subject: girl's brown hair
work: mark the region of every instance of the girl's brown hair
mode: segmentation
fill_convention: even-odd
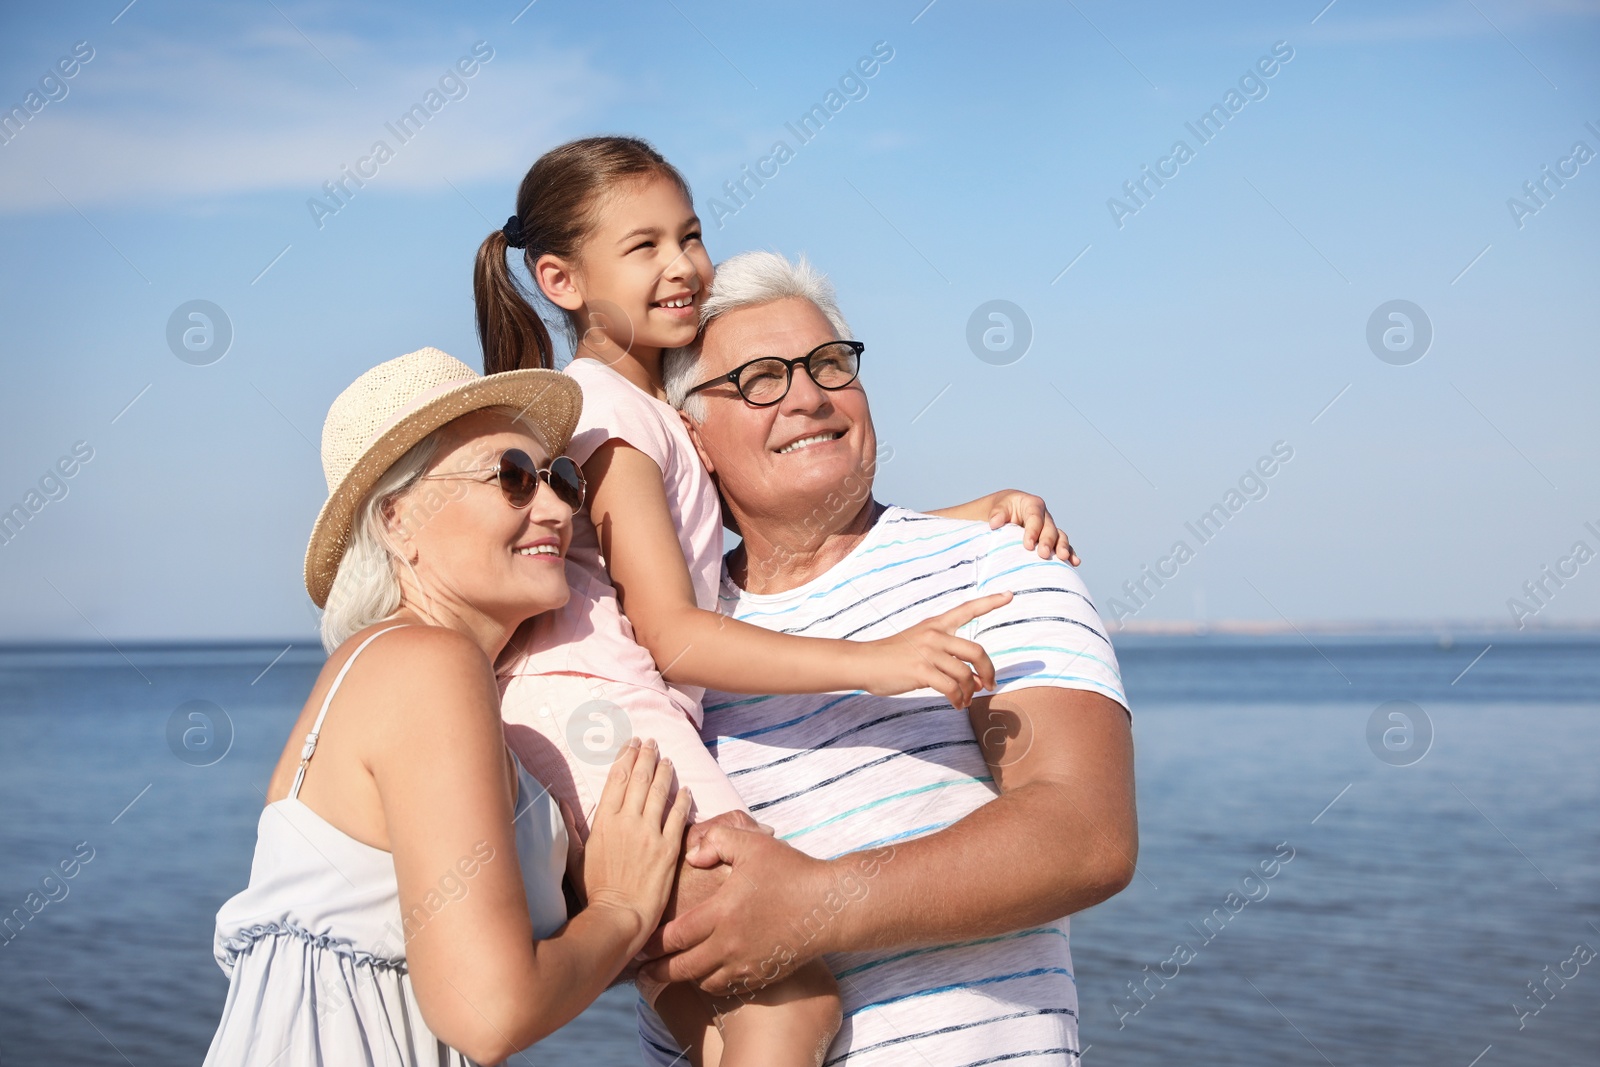
[[[680,173],[645,140],[630,137],[606,136],[575,140],[546,152],[531,168],[520,184],[515,207],[524,243],[523,258],[530,275],[539,256],[550,254],[570,261],[577,260],[579,247],[594,225],[601,198],[621,182],[653,176],[668,177],[693,201],[689,186]],[[496,229],[483,240],[476,257],[473,283],[478,331],[487,374],[527,368],[554,368],[554,346],[546,324],[513,274],[507,259],[508,240],[504,229]],[[575,336],[577,323],[569,315],[568,328]]]

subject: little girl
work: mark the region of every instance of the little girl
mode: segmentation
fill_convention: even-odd
[[[567,453],[585,469],[589,507],[576,516],[566,567],[571,598],[564,608],[537,616],[518,633],[500,664],[508,743],[568,809],[583,839],[616,748],[633,736],[653,737],[692,792],[699,821],[745,807],[699,737],[703,688],[752,693],[816,693],[859,689],[886,696],[931,686],[961,708],[994,682],[993,666],[980,645],[954,636],[959,626],[1009,600],[1010,593],[983,597],[882,641],[858,642],[785,636],[717,614],[723,519],[717,491],[676,412],[663,401],[662,352],[692,343],[713,272],[687,184],[677,170],[643,140],[602,136],[561,145],[539,159],[520,183],[514,217],[483,241],[477,256],[473,286],[486,373],[554,366],[554,347],[543,321],[511,274],[506,249],[518,249],[542,296],[566,314],[576,345],[568,373],[583,386],[583,412]],[[819,1064],[840,1023],[837,988],[819,960],[781,982],[742,998],[708,998],[687,985],[642,990],[696,1064]],[[1006,491],[936,515],[1024,524],[1026,546],[1078,562],[1036,497]]]

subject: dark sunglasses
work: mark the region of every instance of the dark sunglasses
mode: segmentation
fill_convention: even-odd
[[[501,454],[498,465],[494,467],[426,475],[423,479],[442,479],[465,478],[476,480],[478,475],[493,474],[506,500],[512,507],[520,510],[530,505],[542,481],[549,486],[560,500],[575,512],[582,508],[586,495],[586,481],[580,466],[567,456],[556,457],[547,468],[538,468],[527,453],[519,449],[509,449]]]
[[[688,396],[719,384],[732,383],[747,403],[759,407],[770,406],[783,400],[792,385],[793,370],[803,364],[813,381],[819,388],[831,391],[841,389],[851,384],[858,376],[860,359],[865,347],[864,343],[853,340],[836,340],[819,345],[804,356],[790,361],[775,357],[762,357],[743,364],[731,371],[688,389]]]

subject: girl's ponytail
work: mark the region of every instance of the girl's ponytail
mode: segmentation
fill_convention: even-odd
[[[518,187],[515,228],[530,277],[539,257],[548,254],[576,264],[581,244],[594,223],[596,207],[602,196],[621,183],[661,176],[675,183],[692,203],[691,191],[680,173],[647,142],[633,137],[603,136],[570,142],[548,151],[533,166]],[[486,374],[529,368],[554,369],[555,351],[549,328],[530,299],[540,295],[527,292],[510,270],[506,230],[489,233],[478,250],[473,274],[477,324]],[[564,312],[570,340],[575,343],[580,324]]]
[[[504,230],[496,229],[484,239],[477,253],[473,281],[478,335],[483,353],[485,374],[532,368],[554,369],[554,354],[551,336],[544,321],[529,301],[511,270],[507,260],[508,243]]]

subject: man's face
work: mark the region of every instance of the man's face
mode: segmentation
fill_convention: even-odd
[[[854,514],[870,493],[876,442],[866,395],[859,380],[839,390],[820,389],[803,367],[795,367],[788,395],[772,406],[758,407],[746,403],[731,382],[703,390],[707,418],[694,429],[703,459],[718,477],[719,487],[735,511],[754,516],[814,513],[820,505],[828,515],[816,517],[827,528]],[[804,298],[788,298],[723,314],[705,329],[697,378],[703,382],[759,357],[801,358],[821,344],[839,339],[821,310]]]

